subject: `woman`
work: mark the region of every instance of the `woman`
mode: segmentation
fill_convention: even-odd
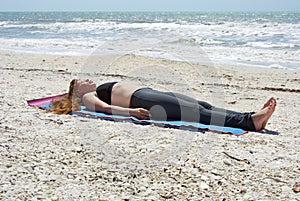
[[[240,128],[247,130],[259,130],[264,129],[276,106],[276,100],[272,97],[265,103],[261,110],[257,112],[241,113],[215,107],[205,102],[197,100],[188,96],[176,93],[159,91],[149,88],[138,86],[128,82],[113,82],[105,83],[97,87],[95,83],[91,80],[78,80],[74,79],[70,83],[69,91],[67,96],[61,99],[52,101],[52,108],[47,111],[59,114],[66,114],[72,111],[80,110],[80,104],[85,105],[88,110],[127,116],[131,115],[143,119],[147,119],[151,118],[160,120],[173,119],[196,122],[207,124]]]

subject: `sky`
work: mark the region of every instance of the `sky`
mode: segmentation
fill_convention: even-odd
[[[300,0],[0,0],[0,11],[300,11]]]

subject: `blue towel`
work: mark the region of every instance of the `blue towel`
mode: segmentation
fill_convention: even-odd
[[[99,119],[113,121],[131,122],[137,124],[146,125],[150,125],[150,124],[162,127],[169,128],[173,128],[187,130],[200,132],[204,133],[206,131],[211,131],[219,133],[227,134],[240,135],[247,133],[247,131],[238,128],[226,127],[211,125],[202,124],[202,123],[173,120],[162,121],[156,120],[141,120],[135,117],[131,116],[130,117],[117,115],[107,114],[99,112],[95,112],[86,110],[84,106],[82,106],[80,111],[70,112],[72,113],[69,114],[76,115],[83,117]],[[49,104],[44,104],[41,108],[47,109],[51,107],[51,105]]]

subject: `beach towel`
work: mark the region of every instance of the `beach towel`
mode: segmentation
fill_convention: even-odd
[[[204,133],[206,131],[210,131],[225,134],[230,134],[238,136],[247,133],[245,130],[237,128],[217,126],[211,125],[207,125],[195,122],[190,122],[174,120],[158,121],[160,120],[141,120],[135,117],[131,116],[130,117],[117,115],[107,114],[99,112],[95,112],[86,110],[84,106],[81,106],[81,111],[75,111],[68,114],[75,115],[83,117],[105,120],[120,122],[129,122],[137,124],[146,125],[154,125],[167,128],[173,128],[187,130],[195,131]],[[63,97],[67,94],[61,94],[59,95],[42,98],[30,100],[27,101],[28,105],[31,106],[37,107],[44,110],[51,108],[51,100],[56,99]]]

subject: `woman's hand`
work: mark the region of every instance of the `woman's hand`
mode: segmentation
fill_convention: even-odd
[[[147,109],[141,108],[131,108],[129,112],[130,114],[131,115],[136,117],[140,119],[147,120],[145,119],[150,119],[150,115],[151,116],[149,111]]]

